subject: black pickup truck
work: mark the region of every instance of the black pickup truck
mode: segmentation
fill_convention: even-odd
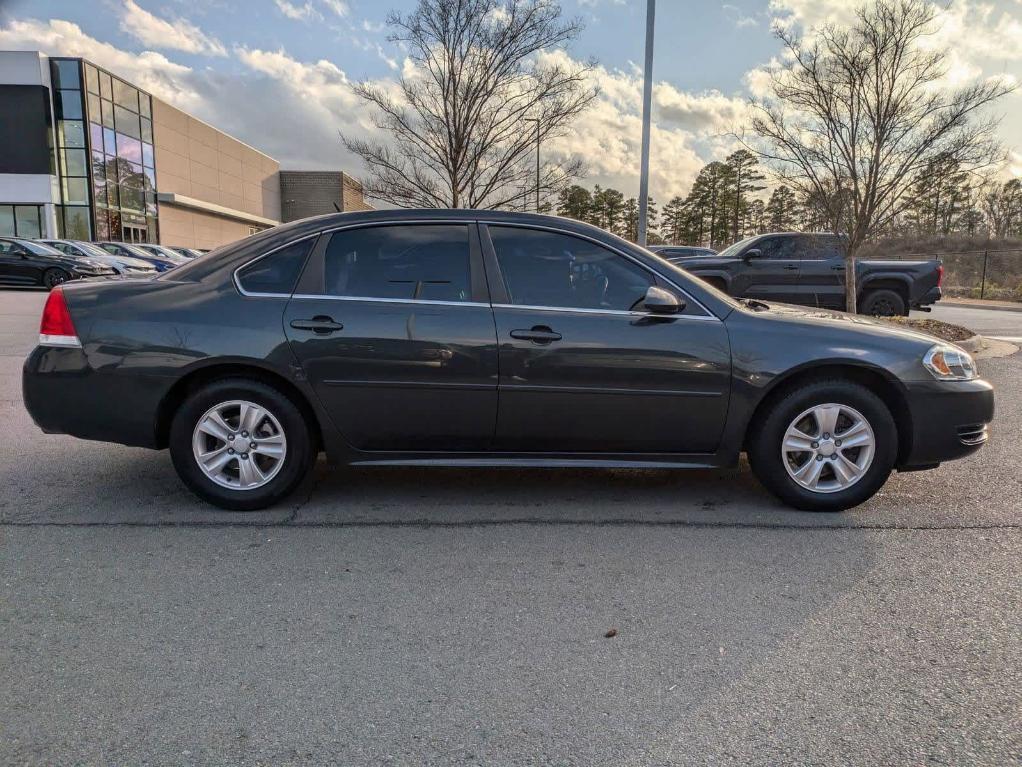
[[[845,306],[845,239],[835,234],[772,233],[751,237],[734,244],[715,256],[677,257],[661,254],[670,262],[701,278],[732,296],[843,310]],[[943,268],[939,261],[857,260],[858,309],[861,314],[890,316],[907,314],[910,309],[924,307],[940,300]]]

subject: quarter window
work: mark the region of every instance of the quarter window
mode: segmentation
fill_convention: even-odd
[[[245,267],[238,272],[238,281],[242,289],[249,293],[264,293],[290,295],[293,291],[299,275],[315,238],[310,238],[285,247]]]
[[[333,235],[325,253],[323,283],[326,294],[334,296],[467,302],[471,300],[470,257],[468,227],[464,225],[423,225],[380,226],[341,231]]]
[[[509,227],[490,226],[489,231],[507,292],[512,304],[545,307],[629,311],[642,301],[648,288],[655,283],[649,272],[633,262],[593,242],[565,234]]]

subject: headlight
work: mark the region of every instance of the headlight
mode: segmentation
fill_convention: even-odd
[[[959,348],[945,344],[937,344],[929,349],[923,359],[923,364],[936,379],[947,381],[965,381],[975,379],[977,375],[975,362],[969,354]]]

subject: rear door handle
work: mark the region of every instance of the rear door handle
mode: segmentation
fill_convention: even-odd
[[[797,270],[800,268],[796,265],[786,265],[782,267],[785,270]]]
[[[329,334],[343,329],[343,323],[335,322],[330,316],[317,316],[311,319],[295,319],[290,322],[290,326],[295,329],[312,331],[318,334]]]
[[[561,339],[562,335],[545,326],[535,326],[530,329],[517,329],[510,332],[510,337],[521,340],[528,340],[538,344],[547,344]]]

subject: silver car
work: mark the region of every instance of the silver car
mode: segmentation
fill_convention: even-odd
[[[47,239],[42,242],[72,257],[83,258],[102,263],[115,269],[118,274],[138,276],[143,276],[155,274],[157,270],[151,263],[127,256],[114,255],[90,242],[62,239]]]

